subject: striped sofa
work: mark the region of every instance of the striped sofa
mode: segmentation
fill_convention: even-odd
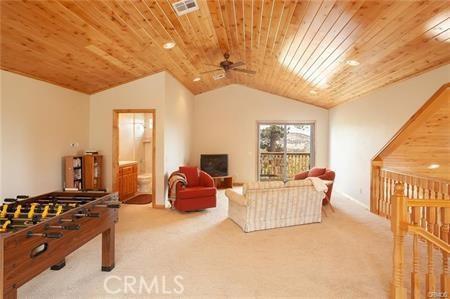
[[[229,207],[228,216],[246,232],[303,224],[321,222],[321,211],[324,192],[316,191],[311,181],[307,180],[303,181],[290,181],[285,184],[282,182],[258,182],[245,184],[243,188],[243,194],[239,194],[231,189],[226,190],[225,193],[229,200]]]

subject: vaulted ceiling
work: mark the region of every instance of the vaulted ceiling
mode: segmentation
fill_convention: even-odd
[[[200,93],[233,83],[241,84],[319,106],[329,108],[380,87],[450,62],[450,5],[448,1],[353,1],[247,0],[197,0],[200,10],[178,17],[171,6],[172,0],[127,0],[80,1],[72,0],[33,1],[1,0],[1,68],[90,94],[166,69],[195,94]],[[246,68],[256,70],[256,76],[231,71],[225,79],[213,80],[212,73],[198,75],[213,68],[223,59],[223,53],[228,51],[231,55],[230,61],[246,61]],[[177,43],[173,49],[165,50],[162,46],[169,41]],[[358,67],[347,64],[348,60],[359,61]],[[192,80],[199,76],[203,79],[197,82]]]
[[[444,179],[450,182],[450,83],[440,88],[408,121],[378,155],[374,160],[383,161],[383,166],[397,171],[429,177]]]

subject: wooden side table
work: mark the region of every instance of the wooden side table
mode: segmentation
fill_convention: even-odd
[[[219,177],[213,177],[214,182],[217,189],[223,189],[232,188],[233,184],[233,180],[232,176],[221,176]]]

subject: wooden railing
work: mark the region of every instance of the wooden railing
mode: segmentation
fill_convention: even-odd
[[[284,163],[284,153],[260,153],[259,170],[259,175],[261,180],[276,180],[283,179]],[[309,170],[310,168],[310,153],[287,153],[287,176],[291,177],[298,173]]]
[[[449,241],[450,209],[450,201],[439,199],[410,199],[404,194],[408,193],[403,182],[397,182],[393,187],[394,194],[390,197],[391,211],[391,229],[393,233],[394,246],[393,255],[393,277],[391,283],[391,299],[402,299],[407,297],[407,293],[411,293],[411,298],[448,298],[450,289],[449,272],[449,258],[450,248]],[[406,256],[405,238],[408,233],[412,235],[412,243],[410,289],[407,289],[404,279]],[[423,272],[424,282],[420,282],[421,268]],[[421,267],[421,258],[425,256],[424,267]],[[420,250],[422,243],[426,250]],[[439,283],[436,282],[439,275]]]
[[[450,181],[402,173],[390,169],[379,167],[374,161],[372,168],[371,193],[371,211],[386,218],[390,218],[392,206],[391,197],[394,193],[394,187],[397,182],[403,184],[405,195],[408,198],[423,199],[450,200]]]

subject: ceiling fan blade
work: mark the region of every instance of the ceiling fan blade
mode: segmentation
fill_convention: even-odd
[[[252,74],[256,74],[256,71],[244,69],[233,68],[235,69],[231,69],[234,71],[243,72],[243,73]]]
[[[216,67],[218,67],[220,66],[216,64],[212,64],[206,63],[208,64],[204,64],[204,65]]]
[[[229,68],[231,69],[245,65],[245,63],[241,61],[237,61],[239,62],[236,62],[230,65]]]
[[[213,72],[222,71],[222,69],[220,68],[218,69],[213,70],[202,72],[198,73],[200,74],[204,74]]]

